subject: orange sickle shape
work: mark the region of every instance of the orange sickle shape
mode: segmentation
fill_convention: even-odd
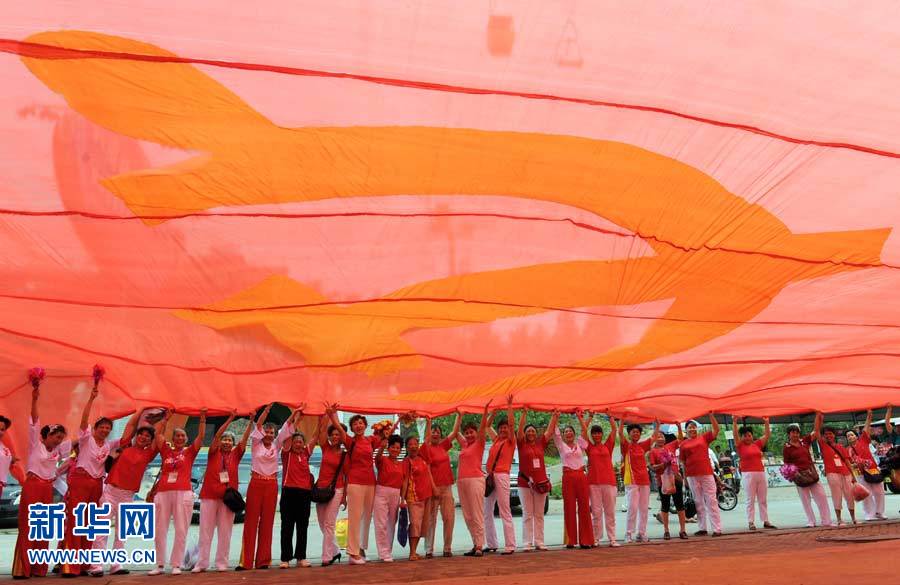
[[[282,344],[314,363],[345,363],[414,351],[400,337],[411,329],[455,326],[541,312],[507,305],[581,307],[675,299],[662,320],[656,321],[637,344],[621,347],[582,363],[596,370],[553,369],[507,378],[470,388],[402,394],[401,399],[447,402],[593,378],[678,353],[725,334],[756,316],[790,282],[878,265],[888,229],[796,235],[767,210],[734,195],[709,176],[682,162],[627,144],[568,136],[428,127],[283,128],[273,124],[229,90],[190,64],[115,58],[60,59],[24,57],[27,68],[86,118],[118,133],[203,154],[176,165],[109,177],[102,183],[139,215],[178,215],[217,207],[395,195],[502,195],[547,201],[587,210],[645,238],[656,256],[628,260],[566,262],[471,274],[420,283],[393,292],[386,300],[347,306],[228,313],[182,312],[179,316],[218,329],[261,324]],[[139,55],[174,56],[158,47],[129,39],[87,32],[64,31],[36,34],[27,40],[60,47]],[[242,308],[315,302],[323,297],[301,284],[275,276],[215,307]],[[374,375],[420,366],[417,357],[377,359],[353,366]],[[493,305],[403,302],[409,297],[468,298],[498,303]]]

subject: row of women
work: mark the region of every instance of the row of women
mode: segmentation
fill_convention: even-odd
[[[463,515],[474,546],[464,555],[479,557],[487,553],[513,554],[518,548],[510,507],[510,470],[517,451],[519,464],[518,485],[523,508],[523,550],[546,550],[543,525],[544,505],[551,486],[543,454],[552,439],[561,457],[566,547],[590,548],[602,544],[617,547],[615,519],[616,479],[612,455],[618,435],[627,501],[626,542],[646,542],[651,472],[656,474],[661,496],[665,539],[669,539],[668,513],[673,503],[679,517],[679,538],[686,538],[683,491],[685,479],[698,507],[698,535],[722,535],[715,480],[708,452],[721,427],[711,414],[711,430],[702,434],[693,420],[676,437],[660,434],[658,422],[648,439],[639,424],[626,424],[609,417],[610,433],[590,423],[591,415],[575,412],[579,427],[558,428],[559,412],[555,410],[544,433],[528,422],[528,411],[524,409],[516,426],[509,396],[505,418],[487,404],[479,425],[469,424],[460,429],[460,415],[448,437],[426,417],[425,445],[414,436],[402,441],[391,425],[376,425],[376,432],[367,436],[368,422],[362,414],[351,417],[348,430],[337,420],[337,405],[328,405],[309,441],[299,429],[304,407],[296,409],[280,429],[266,422],[271,406],[264,409],[239,440],[226,430],[237,414],[233,413],[213,437],[201,489],[199,558],[192,571],[227,570],[234,513],[225,502],[226,490],[238,486],[238,467],[250,439],[252,473],[247,491],[241,555],[236,570],[265,569],[271,566],[271,541],[279,489],[278,473],[280,465],[281,567],[308,566],[306,536],[313,498],[322,536],[322,566],[328,566],[342,559],[334,534],[339,508],[347,506],[347,551],[350,565],[366,563],[369,528],[374,518],[377,556],[390,563],[399,510],[408,510],[409,560],[418,560],[418,543],[425,538],[425,558],[433,556],[438,513],[443,523],[443,556],[452,556],[454,503],[451,487],[456,481]],[[17,579],[46,574],[47,566],[30,565],[25,550],[48,545],[28,540],[28,504],[52,502],[54,479],[67,472],[67,532],[59,547],[71,549],[105,548],[108,542],[102,536],[91,542],[72,533],[72,511],[81,501],[116,504],[133,500],[149,463],[159,453],[162,463],[151,497],[156,505],[155,545],[158,566],[148,574],[162,574],[168,558],[172,574],[180,574],[193,504],[191,472],[205,432],[205,412],[201,412],[197,438],[190,442],[183,428],[173,429],[171,444],[164,440],[172,411],[155,425],[138,427],[139,413],[132,417],[120,439],[109,440],[113,422],[104,417],[88,424],[97,389],[96,383],[83,412],[74,459],[69,457],[73,447],[62,425],[40,425],[38,383],[32,397],[29,451],[19,513],[19,532],[12,572]],[[875,464],[868,448],[871,413],[862,434],[848,433],[851,454],[835,441],[835,430],[824,426],[819,414],[813,433],[803,438],[795,427],[784,449],[784,460],[802,470],[813,466],[810,445],[818,440],[839,524],[844,500],[854,521],[852,485],[856,480],[850,468]],[[770,433],[766,418],[764,435],[756,440],[750,427],[735,428],[750,529],[755,530],[755,507],[765,528],[774,528],[767,517],[765,473],[761,457]],[[809,500],[817,502],[823,526],[832,523],[821,484],[797,487],[811,526],[816,524]],[[62,565],[62,576],[104,575],[104,566]],[[873,487],[867,517],[884,518],[884,492]],[[313,478],[308,460],[317,444],[322,451],[319,478]],[[448,455],[454,440],[461,446],[456,479]],[[504,529],[501,549],[493,518],[496,505]],[[167,535],[173,522],[175,536],[171,554],[167,555]],[[218,542],[213,564],[209,558],[214,535]],[[128,569],[112,565],[110,574],[126,574]],[[12,423],[0,416],[0,433]],[[14,457],[6,450],[7,469]],[[490,438],[487,462],[481,465]]]

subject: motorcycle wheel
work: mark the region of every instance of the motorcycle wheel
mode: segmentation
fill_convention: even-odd
[[[718,505],[721,510],[726,511],[732,510],[737,506],[738,500],[736,493],[731,488],[726,486],[721,491],[718,495]]]

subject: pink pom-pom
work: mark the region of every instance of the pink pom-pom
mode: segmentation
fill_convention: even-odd
[[[106,372],[105,368],[99,364],[94,364],[92,373],[95,385],[98,385],[103,378]]]
[[[43,367],[32,367],[28,372],[28,378],[34,389],[38,388],[41,382],[45,377],[46,373]]]
[[[793,464],[785,464],[780,467],[780,472],[783,477],[789,482],[793,482],[799,470],[797,466]]]

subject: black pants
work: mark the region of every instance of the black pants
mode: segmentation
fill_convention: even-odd
[[[683,495],[683,484],[680,482],[675,482],[676,490],[674,494],[662,494],[661,486],[659,491],[661,500],[661,512],[670,512],[672,499],[674,503],[676,511],[680,511],[684,510]]]
[[[307,533],[311,508],[310,490],[298,488],[282,487],[280,506],[281,530],[281,562],[288,562],[293,559],[301,560],[306,559],[307,539]],[[297,534],[296,547],[292,546],[295,527]]]

